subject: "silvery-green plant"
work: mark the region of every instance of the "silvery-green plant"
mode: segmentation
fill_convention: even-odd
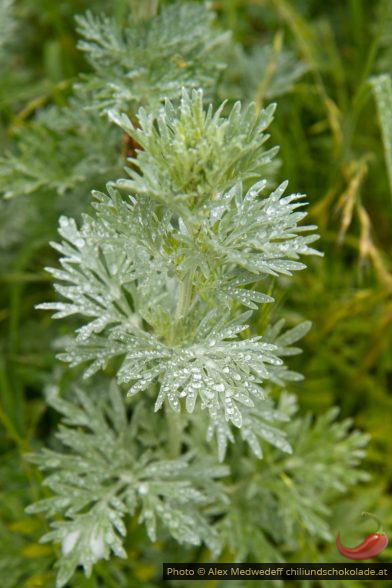
[[[253,311],[260,305],[274,300],[260,288],[270,289],[269,278],[305,268],[297,258],[317,252],[309,245],[317,239],[313,226],[299,225],[304,218],[302,194],[285,195],[286,182],[269,192],[259,174],[277,150],[265,150],[265,130],[271,120],[273,108],[257,113],[253,105],[243,111],[239,103],[224,117],[221,109],[204,111],[202,91],[195,91],[190,95],[185,90],[177,108],[170,101],[155,115],[140,111],[136,129],[126,116],[111,115],[140,145],[139,156],[130,160],[129,179],[119,180],[116,185],[108,187],[108,194],[95,193],[95,215],[85,215],[79,228],[72,219],[60,218],[60,233],[64,240],[55,246],[61,254],[62,269],[50,270],[58,282],[55,289],[68,301],[42,304],[41,308],[56,309],[56,317],[78,314],[88,319],[60,357],[73,365],[87,362],[86,377],[105,367],[112,358],[121,359],[115,379],[127,388],[128,395],[146,394],[151,396],[156,411],[164,406],[175,414],[184,409],[188,414],[200,409],[208,413],[208,439],[216,437],[220,461],[224,459],[227,443],[234,440],[233,425],[260,458],[262,451],[257,438],[263,438],[289,452],[290,447],[274,424],[281,418],[268,401],[268,385],[297,377],[284,366],[282,357],[296,351],[289,346],[309,328],[306,323],[288,334],[272,329],[263,336],[251,332],[249,322]]]
[[[60,254],[60,267],[49,269],[61,299],[39,305],[41,309],[54,309],[56,318],[71,317],[77,331],[57,343],[64,346],[59,358],[76,369],[67,397],[62,396],[56,383],[48,388],[47,402],[63,416],[55,447],[33,454],[30,459],[48,474],[45,481],[52,494],[28,508],[30,513],[43,512],[52,520],[52,529],[42,540],[61,544],[57,587],[65,586],[80,565],[88,576],[95,563],[112,555],[126,559],[130,519],[145,525],[150,541],[172,539],[191,546],[207,545],[214,559],[226,548],[238,562],[249,556],[266,561],[284,561],[281,543],[294,550],[304,530],[316,539],[331,540],[327,507],[338,493],[366,476],[355,468],[363,454],[366,436],[349,432],[350,422],[335,423],[335,410],[316,420],[296,417],[295,399],[283,389],[302,376],[290,370],[285,358],[301,351],[294,345],[310,329],[307,321],[285,329],[285,321],[269,319],[278,282],[305,268],[303,256],[319,254],[312,245],[317,238],[315,226],[305,224],[304,195],[287,192],[287,182],[275,182],[277,148],[265,147],[275,105],[259,111],[254,104],[213,106],[199,87],[204,78],[214,81],[220,66],[208,64],[202,50],[211,18],[207,17],[193,42],[177,27],[184,10],[206,10],[199,6],[175,5],[150,18],[140,14],[137,26],[125,35],[109,21],[89,16],[78,21],[95,71],[82,90],[93,99],[92,107],[109,118],[102,123],[129,136],[133,146],[125,177],[109,183],[105,192],[93,192],[93,210],[78,220],[60,217],[60,242],[52,244]],[[129,46],[143,42],[147,50],[139,55],[128,52]],[[162,51],[158,38],[174,58],[156,61]],[[177,79],[172,66],[190,69]],[[148,81],[152,100],[142,98]],[[170,19],[170,40],[162,23]],[[134,61],[151,58],[151,66]],[[112,67],[116,55],[121,55],[116,68]],[[185,48],[180,60],[178,50],[182,43]]]

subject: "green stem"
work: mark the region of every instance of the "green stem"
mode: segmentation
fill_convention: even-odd
[[[382,522],[376,516],[371,513],[370,513],[363,511],[362,514],[362,516],[368,516],[372,518],[377,522],[378,526],[378,528],[376,532],[377,534],[381,534],[386,535]]]
[[[276,34],[273,41],[272,52],[270,60],[267,65],[265,69],[263,77],[260,82],[257,91],[255,99],[256,108],[258,113],[262,109],[265,93],[277,68],[280,54],[281,54],[283,43],[283,31],[279,30]]]
[[[181,445],[182,429],[180,419],[180,415],[174,412],[170,406],[167,403],[165,406],[165,414],[167,423],[168,439],[168,445],[169,455],[171,459],[176,459],[180,455],[181,451]]]
[[[189,270],[186,274],[183,280],[179,286],[178,296],[174,320],[174,327],[176,327],[179,321],[186,316],[191,303],[192,295],[192,288],[193,282],[194,270]],[[190,237],[194,238],[194,228],[190,220],[186,214],[182,217]],[[174,330],[172,328],[171,339],[172,339],[174,335]]]
[[[193,273],[189,271],[180,285],[179,289],[179,293],[175,315],[175,322],[177,323],[185,316],[190,305],[192,293],[192,287]]]

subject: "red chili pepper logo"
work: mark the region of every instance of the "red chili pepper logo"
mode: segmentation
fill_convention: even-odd
[[[379,526],[376,532],[371,534],[359,545],[353,548],[346,548],[341,545],[340,540],[340,531],[337,536],[337,546],[340,553],[345,557],[350,559],[359,560],[369,559],[377,556],[385,549],[388,543],[388,538],[383,528],[381,521],[371,513],[362,512],[362,516],[369,516],[376,520]]]

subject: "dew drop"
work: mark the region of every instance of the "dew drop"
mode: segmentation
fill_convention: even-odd
[[[138,491],[140,495],[147,495],[149,491],[149,488],[147,483],[141,483],[140,485],[139,483]]]

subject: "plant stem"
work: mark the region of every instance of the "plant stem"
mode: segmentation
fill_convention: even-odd
[[[368,516],[372,518],[377,522],[378,526],[376,533],[381,534],[386,534],[382,523],[379,518],[374,515],[374,514],[363,511],[362,514],[362,516]]]
[[[178,323],[186,314],[190,304],[192,292],[192,288],[193,272],[188,272],[184,279],[180,285],[179,289],[179,293],[175,315],[175,323]]]
[[[173,410],[166,402],[165,409],[165,414],[167,423],[168,439],[168,447],[170,458],[175,459],[180,455],[181,449],[181,440],[182,428],[180,420],[180,415],[173,411]]]
[[[259,84],[255,100],[256,106],[257,111],[260,111],[263,105],[263,101],[265,96],[265,93],[278,66],[278,61],[282,50],[283,42],[283,31],[279,30],[276,34],[273,41],[272,52],[271,57],[267,66],[265,70],[264,75]]]

